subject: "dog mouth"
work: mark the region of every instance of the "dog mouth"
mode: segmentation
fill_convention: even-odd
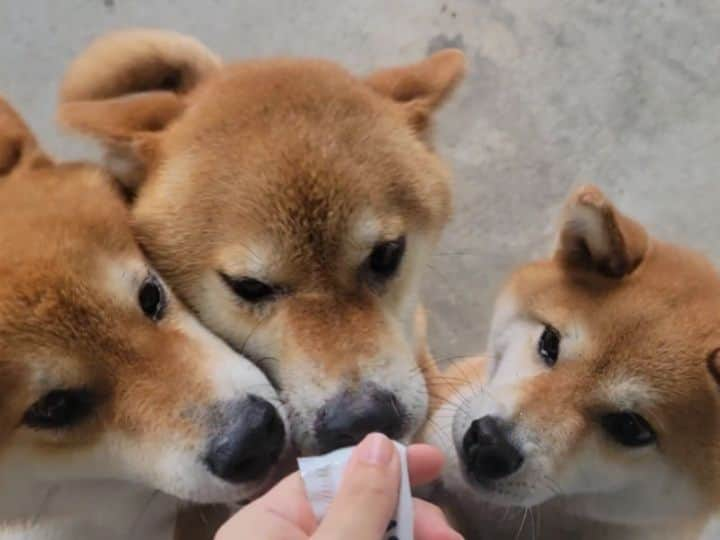
[[[254,350],[250,347],[231,345],[233,350],[245,357],[261,369],[279,396],[279,401],[287,416],[292,451],[298,455],[311,456],[328,452],[336,449],[357,444],[370,432],[380,432],[397,441],[408,445],[423,415],[417,412],[424,407],[403,395],[404,385],[392,380],[380,385],[370,378],[356,386],[342,387],[325,397],[325,388],[319,389],[315,398],[309,402],[298,379],[290,380],[285,378],[279,358],[261,354],[263,350]],[[322,386],[312,373],[308,373],[310,386]]]
[[[475,491],[482,495],[483,493],[492,494],[501,494],[506,491],[503,487],[503,481],[499,481],[483,478],[476,473],[471,464],[461,460],[460,468],[463,481]]]
[[[528,508],[534,507],[562,494],[559,487],[548,477],[533,475],[531,479],[526,479],[522,477],[512,477],[495,480],[478,477],[467,464],[463,463],[460,465],[462,481],[476,496],[485,502],[498,506]]]
[[[494,505],[512,507],[529,507],[534,505],[526,502],[533,490],[533,486],[525,482],[508,480],[500,481],[490,481],[477,479],[474,474],[463,467],[462,477],[465,482],[471,489],[473,493],[483,500]]]
[[[258,498],[264,495],[281,480],[297,470],[297,458],[299,454],[293,446],[290,446],[281,456],[265,479],[259,482],[256,487],[251,493],[245,494],[241,498],[236,500],[234,504],[238,507],[238,509],[252,502]]]

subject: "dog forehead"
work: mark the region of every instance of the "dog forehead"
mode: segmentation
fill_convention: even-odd
[[[227,109],[223,120],[217,119],[198,131],[192,127],[192,115],[171,129],[163,149],[163,163],[141,194],[135,210],[142,236],[149,236],[149,242],[158,243],[162,238],[172,244],[172,237],[182,237],[185,248],[201,253],[215,246],[225,249],[235,243],[246,244],[251,237],[261,243],[283,246],[286,253],[323,250],[331,254],[352,238],[372,230],[392,237],[392,229],[403,235],[407,228],[438,230],[449,216],[450,192],[448,173],[437,158],[405,127],[383,117],[351,119],[347,117],[321,125],[305,117],[301,109],[293,115],[270,118],[256,129],[238,119],[228,119],[233,113]]]
[[[223,74],[211,80],[192,96],[187,111],[168,131],[162,142],[163,161],[182,159],[188,182],[188,196],[232,194],[245,198],[270,193],[274,196],[287,192],[290,197],[302,196],[315,201],[374,197],[417,206],[424,184],[436,182],[446,185],[448,175],[435,156],[411,129],[399,107],[338,66],[324,61],[302,60],[267,60],[250,62],[228,67]]]
[[[16,267],[26,261],[30,264],[38,263],[36,259],[55,259],[61,269],[73,263],[75,259],[67,256],[72,252],[82,261],[92,254],[134,251],[135,244],[130,227],[129,214],[120,196],[105,173],[97,167],[81,164],[66,164],[34,170],[19,177],[12,177],[0,185],[0,249],[3,254],[3,263]]]
[[[257,127],[264,120],[278,116],[284,117],[299,115],[320,120],[330,117],[340,119],[339,111],[346,118],[367,114],[383,105],[383,101],[370,88],[339,65],[327,60],[291,58],[251,60],[228,65],[221,73],[199,88],[189,113],[199,113],[207,118],[207,125],[216,125],[219,118],[209,118],[205,115],[221,111],[232,112],[232,116],[251,122]]]
[[[127,210],[107,178],[94,167],[79,165],[63,165],[34,171],[22,177],[8,179],[0,188],[0,272],[3,276],[0,286],[0,330],[5,344],[53,344],[67,351],[89,335],[94,339],[114,333],[109,315],[114,311],[106,277],[108,265],[113,267],[128,258],[143,266],[142,256],[133,239]]]
[[[14,349],[15,354],[24,355],[32,350],[65,351],[79,351],[89,347],[98,353],[112,341],[111,337],[117,334],[112,315],[116,308],[111,305],[109,296],[99,287],[95,276],[59,270],[21,268],[6,274],[8,279],[0,288],[0,335],[4,346]],[[118,348],[114,343],[112,349]]]
[[[707,259],[698,253],[677,246],[655,242],[653,248],[636,272],[621,280],[603,277],[587,272],[568,270],[553,260],[535,262],[522,267],[512,274],[505,289],[517,300],[522,312],[565,312],[572,316],[581,314],[596,331],[605,328],[612,332],[623,326],[627,331],[646,332],[651,325],[668,331],[666,325],[681,324],[672,334],[680,336],[695,335],[697,329],[706,329],[720,322],[720,275]]]
[[[400,123],[402,116],[390,101],[383,99],[362,82],[356,79],[340,67],[328,62],[307,60],[286,60],[251,61],[226,67],[219,75],[210,79],[188,98],[188,105],[184,113],[170,128],[168,134],[171,144],[174,138],[181,144],[196,142],[200,145],[222,145],[224,149],[233,148],[238,152],[248,145],[253,146],[253,153],[260,151],[264,145],[273,144],[269,149],[275,159],[287,152],[287,147],[304,140],[311,146],[334,144],[339,148],[367,136],[375,120],[393,118]]]
[[[578,324],[583,328],[581,343],[573,344],[571,358],[562,357],[564,361],[581,360],[581,370],[591,373],[593,380],[631,380],[651,387],[661,394],[657,402],[677,392],[677,384],[701,388],[707,387],[706,359],[708,354],[720,345],[720,280],[708,261],[696,254],[674,246],[656,244],[653,251],[636,273],[621,281],[568,272],[550,260],[531,264],[514,273],[504,294],[515,300],[512,317],[527,316],[571,333]],[[597,397],[615,403],[619,395],[644,394],[640,392],[620,392],[624,388],[639,388],[638,384],[620,386],[617,393]],[[503,313],[496,311],[496,318]]]

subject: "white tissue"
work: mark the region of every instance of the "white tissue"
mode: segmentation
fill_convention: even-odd
[[[333,451],[325,455],[298,459],[299,470],[303,479],[308,497],[316,517],[320,522],[326,514],[329,506],[339,488],[344,470],[355,447],[350,447]],[[413,506],[407,464],[406,447],[399,443],[395,442],[401,462],[401,477],[398,504],[394,519],[389,523],[385,540],[413,540]]]

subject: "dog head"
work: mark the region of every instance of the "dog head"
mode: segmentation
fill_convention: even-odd
[[[640,225],[619,213],[597,188],[585,187],[574,194],[566,206],[554,258],[529,264],[512,274],[497,302],[490,334],[488,365],[475,370],[455,367],[454,381],[445,381],[445,394],[450,396],[439,421],[452,436],[457,458],[454,485],[493,504],[531,506],[557,497],[579,514],[604,521],[633,524],[698,515],[714,507],[720,492],[720,391],[718,384],[720,333],[720,277],[705,258],[692,251],[651,239]],[[444,421],[450,407],[454,411],[452,423]],[[449,388],[464,379],[457,392]]]
[[[109,150],[109,160],[134,196],[133,214],[136,234],[154,264],[209,328],[260,364],[282,391],[290,410],[293,435],[302,452],[315,452],[355,443],[372,430],[405,439],[417,429],[426,414],[427,394],[417,359],[413,324],[420,272],[450,213],[449,173],[427,143],[430,116],[462,77],[463,59],[458,51],[443,51],[418,64],[381,71],[361,80],[337,66],[325,61],[294,59],[260,60],[224,65],[198,42],[177,34],[155,31],[129,31],[103,37],[80,56],[70,68],[63,87],[60,117],[66,125],[99,138]]]
[[[139,482],[184,499],[209,502],[234,501],[258,492],[285,447],[285,420],[272,386],[260,371],[200,325],[179,302],[146,261],[132,235],[127,207],[105,172],[94,166],[76,163],[55,164],[40,149],[23,121],[0,99],[0,350],[0,480],[4,512],[20,504],[20,491],[34,485],[101,479],[115,479]]]

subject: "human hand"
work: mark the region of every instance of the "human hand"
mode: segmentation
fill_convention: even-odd
[[[307,497],[302,479],[297,472],[287,477],[265,495],[242,509],[226,522],[217,534],[214,540],[244,540],[248,538],[261,538],[265,540],[342,540],[350,538],[357,540],[381,540],[397,506],[401,470],[400,459],[393,443],[384,435],[372,434],[367,436],[353,452],[338,492],[322,522],[318,524]],[[440,509],[428,502],[414,498],[415,540],[462,540],[462,536],[450,527]],[[427,483],[439,476],[444,461],[441,452],[430,445],[411,445],[406,452],[410,479],[413,486]]]

